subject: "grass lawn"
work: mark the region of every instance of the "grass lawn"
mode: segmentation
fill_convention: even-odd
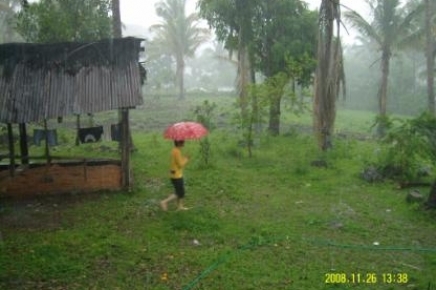
[[[0,289],[217,289],[314,289],[436,289],[436,214],[404,201],[408,190],[400,190],[392,183],[367,184],[358,176],[365,162],[373,158],[377,147],[375,143],[344,138],[335,140],[334,149],[324,156],[320,154],[311,135],[296,132],[290,127],[299,122],[308,126],[307,120],[286,116],[283,135],[279,137],[261,136],[256,144],[253,158],[248,158],[244,148],[238,147],[238,135],[231,125],[228,100],[217,98],[220,127],[210,134],[211,150],[211,164],[206,168],[201,161],[198,141],[187,142],[184,152],[192,157],[185,171],[188,211],[178,212],[172,204],[168,212],[161,211],[157,203],[171,192],[168,174],[169,153],[172,143],[161,138],[161,129],[172,119],[192,119],[193,106],[203,101],[199,98],[171,106],[168,100],[148,100],[144,108],[132,112],[134,142],[137,150],[132,157],[135,183],[132,192],[102,192],[88,195],[78,194],[21,200],[2,200],[0,206]],[[365,124],[374,120],[359,114],[358,118],[351,120],[353,112],[339,112],[337,125],[344,130],[369,130]],[[310,162],[322,158],[327,162],[328,168],[312,166]],[[99,146],[85,147],[87,154],[101,155]],[[430,188],[419,188],[426,194]]]

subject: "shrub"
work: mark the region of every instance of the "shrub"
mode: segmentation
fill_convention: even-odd
[[[421,170],[425,164],[436,160],[436,119],[428,114],[423,114],[415,119],[395,119],[389,120],[386,135],[380,141],[382,146],[381,152],[375,166],[380,174],[385,178],[404,181],[412,181],[419,179]]]

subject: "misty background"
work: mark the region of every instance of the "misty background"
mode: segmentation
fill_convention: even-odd
[[[380,52],[360,40],[356,31],[348,22],[344,21],[341,32],[344,49],[344,64],[346,76],[346,96],[338,101],[338,109],[347,109],[377,112],[378,108],[377,92],[380,80]],[[392,114],[415,115],[425,110],[427,104],[425,67],[426,63],[424,54],[414,51],[403,51],[393,54],[390,71],[388,92],[388,112]],[[214,34],[211,30],[211,39],[197,50],[195,57],[186,59],[185,88],[187,92],[205,93],[234,92],[237,68],[236,64],[228,59],[229,52],[224,49],[222,44],[214,40]],[[144,91],[149,92],[158,89],[165,89],[169,94],[174,88],[174,62],[168,57],[162,59],[162,63],[147,63],[148,80]],[[128,3],[120,8],[129,7],[121,14],[125,16],[123,23],[123,36],[133,36],[145,38],[145,54],[147,54],[147,46],[154,37],[146,23],[155,24],[159,22],[159,18],[153,13],[149,11],[145,14],[150,16],[139,18],[130,12],[133,6]],[[353,9],[366,18],[370,18],[366,1],[341,1],[343,11]],[[196,5],[194,0],[187,0],[187,13],[195,12]],[[318,0],[305,1],[313,11],[318,9]],[[202,26],[207,27],[206,21],[202,20]],[[146,5],[151,8],[152,3]]]
[[[377,90],[380,78],[380,53],[367,43],[362,44],[356,36],[356,31],[344,20],[341,33],[344,44],[344,63],[346,75],[346,86],[347,96],[338,103],[339,109],[350,109],[377,112]],[[144,87],[145,97],[154,90],[165,90],[169,93],[174,90],[175,82],[175,62],[168,56],[163,56],[157,61],[147,61],[150,54],[150,44],[154,37],[150,30],[150,26],[159,23],[160,19],[156,14],[155,5],[158,1],[142,1],[126,0],[121,2],[121,19],[123,26],[123,36],[134,36],[146,39],[144,43],[145,53],[141,56],[148,73],[148,79]],[[391,64],[388,89],[388,112],[392,114],[399,114],[414,115],[423,111],[426,107],[425,58],[422,52],[401,50],[393,55]],[[215,40],[214,32],[210,31],[210,41],[200,46],[193,58],[186,58],[185,81],[185,92],[213,93],[234,91],[237,68],[234,62],[228,58],[229,52],[223,49],[222,45]],[[12,0],[2,0],[0,2],[14,8],[10,10],[3,10],[0,14],[1,32],[0,43],[23,40],[8,30],[11,11],[16,11],[20,9],[20,1]],[[343,10],[354,9],[365,17],[369,17],[366,1],[342,0]],[[187,0],[186,5],[186,14],[196,12],[196,0]],[[316,0],[306,1],[311,9],[317,9],[320,1]],[[203,27],[208,27],[205,20],[200,20]],[[39,2],[34,0],[28,3]]]

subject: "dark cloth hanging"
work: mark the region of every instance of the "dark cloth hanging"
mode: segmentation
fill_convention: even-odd
[[[91,143],[100,141],[103,133],[103,126],[98,126],[94,127],[84,128],[79,128],[78,131],[79,139],[81,143]]]
[[[47,135],[48,145],[50,146],[54,146],[58,145],[57,138],[57,133],[56,129],[49,129],[46,131],[43,129],[34,129],[33,134],[33,141],[36,146],[40,146],[41,145],[41,141],[45,141],[46,139],[46,133]]]
[[[111,139],[112,141],[116,141],[120,142],[121,138],[121,128],[120,124],[111,124]]]

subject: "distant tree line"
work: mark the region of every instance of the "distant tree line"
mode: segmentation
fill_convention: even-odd
[[[152,38],[147,48],[148,65],[160,73],[160,77],[176,81],[179,99],[184,97],[184,77],[187,57],[193,57],[198,47],[210,38],[210,31],[199,25],[200,19],[205,19],[229,54],[229,62],[234,63],[237,77],[237,91],[242,123],[249,127],[251,122],[257,122],[261,111],[259,105],[268,106],[268,131],[274,135],[280,134],[281,104],[285,95],[295,95],[302,92],[301,88],[312,88],[315,96],[313,100],[314,128],[320,139],[320,149],[327,150],[331,145],[331,135],[334,125],[336,101],[340,93],[340,87],[345,88],[346,66],[343,59],[344,55],[371,56],[362,52],[371,50],[380,52],[379,57],[375,58],[372,65],[366,63],[369,73],[351,83],[368,92],[362,98],[374,100],[375,93],[377,102],[365,101],[377,108],[379,116],[379,134],[383,135],[385,120],[390,112],[407,105],[408,99],[402,95],[406,90],[400,90],[401,85],[414,89],[413,93],[422,93],[415,84],[420,73],[405,75],[404,71],[391,64],[391,59],[399,55],[411,56],[420,53],[426,64],[422,74],[426,74],[427,111],[434,115],[435,111],[433,82],[435,49],[434,20],[435,4],[429,0],[412,0],[404,4],[399,0],[365,0],[369,6],[372,18],[366,19],[355,11],[344,11],[345,22],[360,31],[362,47],[355,46],[343,52],[340,40],[340,26],[334,27],[334,22],[340,21],[340,3],[321,0],[319,13],[308,9],[307,4],[298,0],[198,0],[199,13],[185,15],[186,0],[162,0],[156,4],[156,13],[162,20],[151,27]],[[26,41],[43,42],[102,39],[113,36],[113,0],[43,0],[31,3],[15,0],[0,0],[0,17],[3,41],[22,38]],[[268,101],[258,99],[265,97],[249,87],[260,83],[269,84]],[[402,78],[398,85],[389,83],[389,75]],[[416,56],[402,65],[415,65]],[[374,79],[373,72],[379,72],[379,80]],[[371,91],[376,85],[377,91]]]

